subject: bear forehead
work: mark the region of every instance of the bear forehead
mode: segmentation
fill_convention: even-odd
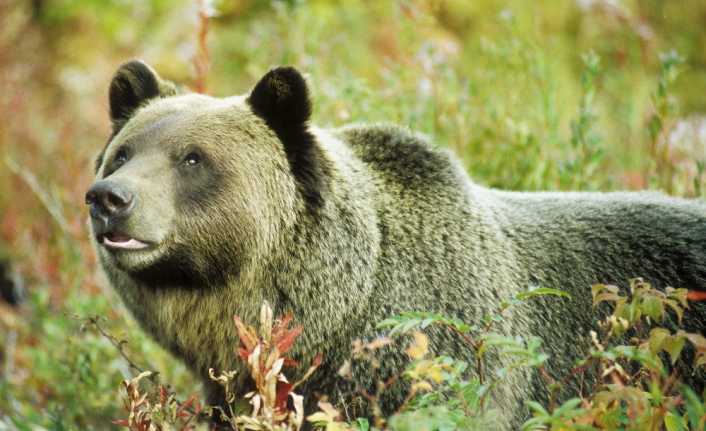
[[[154,100],[139,110],[130,122],[136,126],[153,123],[164,117],[170,116],[174,119],[208,121],[209,118],[218,118],[224,116],[233,117],[254,116],[243,96],[238,96],[223,98],[218,98],[196,94],[188,94],[186,95],[168,97]]]
[[[141,108],[115,138],[113,142],[131,143],[150,142],[167,140],[171,137],[182,137],[186,135],[196,134],[203,138],[218,132],[217,125],[228,126],[229,131],[246,130],[259,126],[261,122],[248,105],[244,96],[237,96],[225,98],[217,98],[195,94],[189,94],[156,100]]]

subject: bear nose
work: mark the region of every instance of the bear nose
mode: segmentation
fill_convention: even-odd
[[[131,209],[134,196],[129,190],[119,184],[109,181],[99,181],[92,186],[86,194],[85,198],[86,204],[90,205],[91,209],[90,213],[93,218],[114,217],[124,215]]]

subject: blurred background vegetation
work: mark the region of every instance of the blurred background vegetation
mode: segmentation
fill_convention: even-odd
[[[27,297],[20,308],[0,303],[0,429],[106,429],[120,415],[119,382],[133,373],[127,362],[87,318],[101,316],[100,327],[128,343],[124,348],[139,365],[158,371],[184,395],[198,389],[183,367],[149,341],[128,317],[98,271],[87,235],[83,194],[92,180],[93,159],[109,135],[107,92],[110,77],[119,64],[136,56],[149,62],[165,77],[218,96],[245,93],[271,65],[295,65],[309,76],[315,100],[314,122],[322,127],[354,122],[396,122],[427,134],[434,142],[458,152],[475,181],[494,187],[522,190],[599,190],[652,188],[687,197],[701,197],[706,156],[706,3],[702,0],[498,0],[292,1],[223,0],[212,2],[152,0],[1,0],[0,11],[0,256],[10,257],[14,273],[23,279]]]

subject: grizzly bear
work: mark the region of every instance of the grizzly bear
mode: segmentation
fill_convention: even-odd
[[[528,193],[493,190],[475,184],[452,153],[435,147],[424,137],[393,125],[357,125],[325,130],[309,124],[312,108],[306,81],[297,70],[285,66],[268,71],[247,95],[221,98],[181,92],[141,61],[132,61],[119,67],[110,85],[109,98],[113,131],[96,164],[96,180],[86,195],[92,222],[92,238],[107,278],[144,330],[201,376],[210,403],[223,403],[221,387],[208,379],[208,370],[242,370],[234,348],[237,342],[232,315],[254,324],[261,304],[267,300],[277,315],[291,313],[305,329],[292,354],[303,365],[322,352],[325,362],[301,392],[326,395],[333,401],[347,398],[347,387],[336,372],[350,353],[352,340],[376,336],[376,322],[400,312],[418,310],[437,312],[475,324],[502,301],[533,286],[563,289],[571,294],[571,300],[527,302],[506,316],[499,329],[509,334],[539,335],[552,359],[546,368],[551,373],[569,369],[590,345],[585,338],[594,324],[589,285],[598,282],[621,284],[638,275],[657,285],[706,290],[706,204],[649,193]],[[536,398],[545,390],[542,380],[528,372],[512,373],[492,395],[503,413],[500,428],[512,428],[526,415],[525,400]],[[464,343],[442,330],[431,334],[431,350],[470,358]],[[706,313],[702,307],[688,315],[684,326],[702,332]],[[399,355],[384,362],[382,372],[397,373],[405,366]],[[384,407],[391,412],[404,396],[402,389],[390,396]],[[249,390],[247,372],[239,373],[239,390]]]

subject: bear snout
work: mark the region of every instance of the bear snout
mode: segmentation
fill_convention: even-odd
[[[86,204],[90,206],[90,214],[95,224],[97,222],[101,223],[104,230],[108,230],[110,226],[129,215],[134,207],[135,197],[133,193],[124,186],[118,183],[111,181],[102,180],[95,183],[87,192],[85,198]]]

